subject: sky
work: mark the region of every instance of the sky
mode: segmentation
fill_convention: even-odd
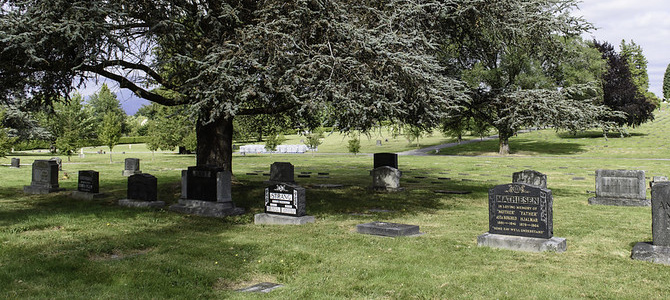
[[[619,46],[624,38],[628,44],[631,40],[642,47],[643,53],[648,61],[647,71],[649,76],[650,86],[649,90],[662,99],[662,88],[664,73],[670,61],[670,0],[582,0],[578,11],[574,11],[572,15],[581,16],[596,27],[596,30],[582,35],[586,39],[595,39],[609,42],[620,52]]]
[[[606,41],[615,46],[618,52],[620,43],[624,39],[628,42],[633,41],[642,47],[643,53],[649,62],[647,68],[650,84],[650,91],[662,98],[662,85],[664,73],[670,61],[670,0],[583,0],[579,5],[579,10],[574,11],[572,15],[581,16],[594,25],[597,29],[591,32],[586,33],[582,36],[587,40],[596,39],[600,41]],[[129,115],[134,114],[139,107],[150,102],[136,97],[128,89],[120,89],[115,83],[107,82],[110,89],[115,92],[123,107]],[[85,96],[91,95],[99,89],[99,85],[91,84],[81,93]]]

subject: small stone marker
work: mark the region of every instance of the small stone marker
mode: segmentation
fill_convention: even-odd
[[[127,184],[127,198],[118,201],[119,205],[130,207],[163,207],[166,202],[157,200],[157,179],[155,176],[148,174],[136,174],[129,176]]]
[[[255,224],[286,225],[290,224],[295,225],[299,225],[307,223],[314,223],[314,216],[305,216],[306,208],[305,189],[297,185],[285,183],[269,185],[265,190],[265,213],[255,215]]]
[[[372,189],[376,190],[395,191],[401,191],[402,189],[400,186],[400,178],[402,174],[398,169],[388,166],[383,166],[376,168],[370,172],[373,182]]]
[[[564,252],[567,248],[566,239],[553,237],[553,199],[551,190],[526,183],[501,184],[489,190],[489,232],[478,236],[478,245],[491,247],[534,252],[549,251]]]
[[[31,194],[46,194],[54,192],[63,191],[64,189],[59,187],[58,178],[58,171],[59,171],[57,162],[52,160],[35,160],[32,165],[32,180],[30,186],[24,186],[24,193]]]
[[[591,205],[635,206],[650,206],[650,200],[646,198],[645,170],[606,170],[600,169],[596,171],[596,196],[588,200]]]
[[[140,170],[140,159],[136,158],[126,158],[124,162],[125,162],[125,168],[122,175],[127,177],[135,174],[139,174],[143,173]]]
[[[384,166],[392,167],[393,168],[398,169],[398,155],[395,153],[375,153],[373,157],[373,168],[375,169]]]
[[[652,229],[653,243],[643,242],[637,243],[633,248],[631,254],[631,258],[656,263],[670,265],[670,182],[658,182],[653,185],[651,193]]]
[[[411,236],[420,235],[419,229],[418,225],[401,224],[397,223],[377,222],[373,222],[369,223],[361,224],[356,225],[357,232],[362,234],[366,234],[386,236],[392,237],[401,236]]]
[[[182,171],[182,183],[181,196],[177,204],[170,206],[170,210],[181,213],[212,217],[223,217],[243,214],[245,209],[236,207],[232,200],[232,176],[231,172],[219,167],[207,166],[192,166],[187,169]]]
[[[20,159],[18,158],[12,158],[11,161],[11,163],[10,167],[13,168],[20,168]]]
[[[270,172],[270,182],[285,183],[295,183],[294,176],[294,167],[291,163],[287,162],[275,162],[271,165]]]
[[[280,287],[283,287],[283,285],[274,283],[266,282],[261,282],[263,283],[256,284],[249,287],[237,290],[235,291],[242,292],[252,292],[267,293],[271,291]]]
[[[380,140],[376,140],[376,146],[382,146],[382,141]]]
[[[78,186],[77,191],[73,191],[72,197],[77,199],[90,200],[104,196],[104,194],[99,193],[99,172],[91,170],[80,170],[78,173]]]
[[[513,173],[513,177],[512,182],[515,183],[526,183],[544,188],[547,188],[547,176],[540,172],[533,170],[526,169],[522,171]]]

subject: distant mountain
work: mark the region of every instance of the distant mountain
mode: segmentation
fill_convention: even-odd
[[[134,115],[138,110],[138,109],[144,105],[149,105],[151,102],[147,100],[137,97],[134,93],[127,89],[120,89],[116,94],[117,98],[121,104],[122,108],[123,108],[127,115]]]

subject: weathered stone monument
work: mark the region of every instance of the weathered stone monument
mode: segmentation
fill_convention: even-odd
[[[11,163],[10,167],[13,168],[20,168],[20,159],[18,158],[11,158]]]
[[[265,190],[265,213],[255,215],[255,224],[261,224],[284,225],[288,224],[297,225],[308,223],[314,223],[314,216],[306,216],[306,208],[305,189],[297,185],[286,183],[279,183],[268,186]]]
[[[631,254],[631,258],[656,263],[670,265],[670,182],[658,182],[653,185],[651,193],[652,229],[652,243],[646,242],[639,242],[633,248]]]
[[[54,192],[63,191],[64,189],[59,187],[58,178],[58,173],[59,171],[57,162],[52,160],[35,160],[32,165],[32,178],[30,186],[24,186],[24,192],[28,194],[46,194]]]
[[[131,207],[163,207],[166,203],[163,201],[158,201],[157,196],[157,179],[155,176],[148,174],[136,174],[129,176],[127,184],[127,198],[125,199],[119,200],[119,205]]]
[[[512,182],[515,183],[526,183],[544,188],[547,188],[547,176],[544,174],[534,170],[525,170],[518,172],[514,172]]]
[[[140,169],[140,159],[136,158],[126,158],[124,162],[125,167],[122,175],[127,177],[136,174],[141,174],[142,172]]]
[[[181,196],[177,204],[170,206],[170,210],[177,212],[196,215],[212,217],[222,217],[243,214],[245,209],[236,207],[232,200],[232,189],[231,185],[232,175],[230,171],[225,171],[223,168],[210,166],[194,166],[182,171],[182,181]]]
[[[606,170],[600,169],[596,171],[596,177],[595,181],[596,187],[596,196],[588,200],[589,204],[596,205],[631,206],[650,206],[650,200],[646,198],[645,170]]]
[[[99,172],[91,170],[80,170],[78,173],[78,185],[77,190],[72,192],[72,197],[78,199],[89,200],[105,196],[99,190]]]
[[[413,236],[420,235],[419,226],[415,225],[404,224],[383,222],[372,222],[370,223],[360,224],[356,225],[356,229],[358,233],[365,234],[377,235],[393,237],[402,236]]]
[[[387,166],[383,166],[376,168],[370,172],[373,181],[372,185],[372,189],[376,190],[393,191],[401,191],[402,189],[400,186],[400,180],[402,173],[398,169]]]
[[[553,237],[553,199],[551,190],[526,183],[510,183],[496,186],[489,190],[489,232],[478,236],[478,245],[496,248],[535,252],[548,251],[563,252],[567,249],[566,238]]]
[[[274,162],[270,168],[270,179],[268,183],[295,183],[294,176],[294,167],[291,163],[287,162]]]

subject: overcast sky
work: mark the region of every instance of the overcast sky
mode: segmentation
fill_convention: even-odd
[[[582,0],[579,11],[575,11],[573,15],[581,15],[588,21],[596,26],[597,30],[584,35],[585,39],[596,39],[600,41],[606,41],[615,46],[618,53],[622,38],[628,42],[632,40],[642,47],[643,53],[648,61],[648,71],[650,83],[650,91],[662,99],[662,85],[664,73],[670,61],[670,0]]]

